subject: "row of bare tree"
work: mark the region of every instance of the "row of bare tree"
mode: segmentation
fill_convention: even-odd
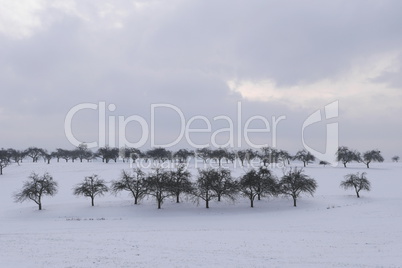
[[[134,204],[138,204],[146,196],[154,197],[160,210],[165,199],[173,197],[178,204],[182,199],[184,195],[198,201],[203,200],[207,209],[211,200],[221,201],[223,197],[234,201],[240,194],[250,199],[250,206],[254,208],[254,200],[270,196],[287,195],[292,197],[294,206],[300,194],[304,192],[313,195],[317,187],[316,181],[305,174],[302,169],[289,169],[279,180],[267,167],[261,167],[257,170],[251,169],[238,179],[233,178],[229,169],[219,168],[199,169],[196,179],[192,182],[191,173],[181,164],[176,170],[168,170],[157,168],[148,173],[138,168],[130,172],[123,170],[119,179],[111,182],[110,188],[106,182],[95,174],[91,176],[85,177],[84,181],[73,188],[74,195],[82,195],[90,198],[93,207],[95,197],[110,191],[115,194],[127,190],[134,200]],[[22,190],[15,194],[15,202],[21,202],[27,200],[33,200],[42,210],[42,195],[54,196],[57,192],[57,183],[48,172],[41,176],[33,172],[24,184]]]
[[[91,205],[94,206],[95,197],[102,195],[110,191],[116,195],[122,191],[127,191],[132,197],[136,205],[147,196],[155,197],[159,210],[165,199],[174,197],[178,204],[185,194],[195,201],[203,200],[207,209],[211,200],[216,200],[220,202],[223,197],[234,201],[240,194],[250,200],[250,207],[254,207],[254,199],[259,200],[263,197],[284,195],[292,197],[295,208],[301,192],[313,195],[317,187],[316,181],[304,173],[302,169],[289,169],[279,180],[267,167],[262,167],[257,170],[251,169],[237,180],[232,177],[230,170],[221,168],[198,170],[198,175],[195,181],[191,181],[191,173],[186,170],[183,164],[175,170],[166,170],[158,168],[147,174],[139,168],[129,172],[123,170],[119,179],[111,182],[110,188],[106,182],[95,174],[85,177],[84,181],[76,185],[73,189],[74,195],[82,195],[91,199]],[[27,200],[34,201],[42,211],[42,196],[47,195],[51,196],[56,195],[58,184],[48,172],[41,176],[33,172],[24,184],[22,189],[14,195],[15,201],[20,202]],[[361,190],[371,191],[371,185],[365,173],[347,174],[340,185],[343,189],[353,188],[359,199]]]

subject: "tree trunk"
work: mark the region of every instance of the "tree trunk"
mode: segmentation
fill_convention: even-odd
[[[218,202],[222,201],[221,200],[221,194],[218,194]]]
[[[296,198],[293,197],[294,205],[295,208],[296,206]]]
[[[3,175],[3,166],[0,165],[0,175]]]
[[[253,198],[250,198],[251,204],[251,208],[253,208]]]
[[[94,205],[94,197],[91,197],[91,203],[93,207]]]
[[[369,168],[369,162],[366,163],[367,168]]]
[[[346,162],[343,163],[345,168],[347,167],[346,164]]]
[[[356,190],[357,198],[360,198],[359,192],[357,191]]]
[[[176,193],[176,203],[180,203],[179,197],[179,193]]]
[[[158,199],[158,209],[161,209],[161,201],[162,200]]]
[[[134,204],[137,205],[138,203],[138,197],[136,196],[134,197],[135,201],[134,199]]]
[[[303,161],[304,167],[306,167],[306,161]]]
[[[206,207],[208,210],[209,206],[209,201],[210,200],[206,199]]]
[[[39,210],[42,210],[42,204],[40,203],[37,205],[39,206]]]

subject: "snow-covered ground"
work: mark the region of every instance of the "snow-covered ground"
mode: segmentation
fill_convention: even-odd
[[[284,198],[270,198],[255,202],[255,207],[250,209],[248,199],[240,198],[236,201],[211,202],[210,209],[205,209],[202,202],[198,205],[188,200],[178,204],[169,200],[164,203],[161,210],[157,210],[155,201],[151,198],[143,200],[140,205],[133,205],[133,200],[124,192],[116,196],[108,194],[95,199],[95,207],[90,207],[90,200],[72,195],[72,187],[86,176],[95,173],[107,181],[115,180],[128,165],[124,163],[58,163],[54,161],[49,165],[42,163],[23,163],[20,167],[14,164],[4,169],[4,175],[0,177],[0,267],[402,267],[402,163],[374,163],[370,169],[366,169],[363,164],[351,164],[349,168],[312,165],[304,169],[306,173],[317,180],[318,188],[314,197],[304,196],[298,201],[298,207],[294,208],[291,200]],[[32,171],[42,173],[48,171],[60,185],[57,196],[44,198],[41,212],[33,202],[13,203],[12,194],[19,189]],[[345,174],[365,171],[372,184],[372,192],[362,192],[362,197],[358,200],[353,191],[345,191],[338,186]],[[239,168],[232,172],[237,176],[242,174],[243,170]],[[273,170],[279,175],[283,172],[279,168]]]

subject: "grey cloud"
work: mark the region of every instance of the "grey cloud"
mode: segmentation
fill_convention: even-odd
[[[401,3],[393,1],[378,2],[374,1],[338,1],[334,2],[302,1],[255,1],[251,4],[245,1],[220,1],[213,9],[207,1],[199,1],[192,5],[188,4],[169,14],[159,21],[158,27],[151,27],[151,33],[146,40],[147,52],[148,64],[159,63],[160,67],[197,68],[209,69],[227,76],[248,79],[264,79],[271,78],[281,85],[293,85],[300,82],[310,82],[325,78],[332,78],[347,69],[353,60],[391,49],[399,49],[402,36],[400,26],[402,20],[399,12]]]
[[[384,52],[400,49],[402,35],[400,10],[402,5],[401,1],[225,1],[175,1],[173,5],[166,2],[157,2],[143,12],[126,6],[127,16],[121,19],[123,25],[121,29],[109,28],[103,20],[92,13],[93,22],[88,22],[77,16],[50,9],[43,14],[47,25],[29,38],[18,40],[0,37],[0,86],[2,93],[0,107],[10,114],[32,117],[30,125],[37,140],[42,140],[41,133],[43,114],[51,112],[55,117],[50,121],[58,134],[52,143],[65,142],[62,126],[66,114],[71,107],[82,102],[96,103],[103,101],[116,104],[117,108],[115,113],[127,116],[137,114],[148,118],[150,103],[171,103],[184,111],[187,117],[200,114],[210,118],[223,114],[235,117],[237,101],[243,101],[245,116],[260,114],[269,117],[273,115],[287,115],[288,119],[281,130],[283,141],[279,146],[299,147],[300,143],[298,131],[303,121],[315,108],[304,109],[277,102],[249,102],[228,88],[226,81],[233,79],[258,80],[271,79],[280,86],[301,85],[323,79],[333,79],[349,69],[353,60]],[[84,136],[92,137],[93,126],[88,121],[97,119],[95,114],[76,121]],[[379,78],[400,87],[399,72],[394,75],[386,74]],[[7,138],[2,134],[2,139],[10,142],[13,138],[11,133],[20,131],[19,125],[10,123]],[[161,125],[166,133],[170,132],[168,117],[161,119]],[[89,5],[84,8],[94,13]]]

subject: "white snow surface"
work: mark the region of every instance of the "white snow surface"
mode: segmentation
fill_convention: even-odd
[[[95,199],[95,207],[90,207],[90,200],[72,195],[72,188],[85,177],[95,173],[108,182],[118,179],[122,169],[129,169],[128,163],[58,163],[54,161],[49,165],[42,163],[23,163],[19,166],[15,164],[5,168],[0,180],[0,267],[212,267],[402,267],[402,163],[373,163],[369,170],[362,164],[352,164],[348,167],[324,167],[312,164],[304,169],[307,174],[317,180],[318,187],[314,197],[304,195],[298,201],[298,206],[294,207],[291,199],[281,197],[264,199],[255,203],[255,208],[250,208],[248,199],[240,197],[234,202],[227,200],[211,202],[210,209],[206,209],[202,201],[198,204],[185,198],[178,204],[172,199],[164,202],[162,209],[158,210],[154,199],[149,197],[136,206],[127,191],[115,196],[109,193]],[[34,202],[14,203],[12,195],[21,188],[22,184],[33,171],[42,174],[47,170],[59,184],[59,192],[53,197],[44,197],[43,210],[39,211]],[[346,191],[338,187],[345,174],[365,171],[372,184],[372,192],[361,192],[361,198],[357,198],[353,190]],[[242,168],[232,169],[232,173],[236,178],[245,173]],[[281,168],[272,168],[277,175],[283,174]],[[192,174],[197,174],[197,169],[192,169]]]

